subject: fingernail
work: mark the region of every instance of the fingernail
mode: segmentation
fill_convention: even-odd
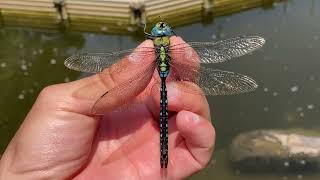
[[[172,101],[173,100],[177,99],[179,96],[179,92],[177,88],[173,83],[168,83],[167,86],[167,91],[168,99]]]

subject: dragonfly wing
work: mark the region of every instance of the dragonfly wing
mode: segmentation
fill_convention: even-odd
[[[153,47],[137,47],[139,48],[125,50],[116,52],[104,53],[83,53],[75,55],[72,56],[66,59],[64,63],[66,67],[78,71],[95,73],[103,71],[104,69],[109,67],[117,62],[121,59],[127,57],[127,60],[131,62],[132,63],[139,63],[142,58],[147,57],[154,56],[154,52],[155,52]]]
[[[265,39],[261,37],[257,36],[240,36],[238,37],[232,38],[225,40],[214,42],[194,42],[178,44],[171,46],[170,51],[174,51],[174,53],[179,54],[179,52],[184,59],[190,59],[189,55],[190,56],[192,49],[196,51],[199,57],[200,63],[219,63],[227,61],[235,57],[239,57],[243,55],[247,54],[263,46]]]
[[[144,66],[140,66],[140,67],[141,68],[134,72],[134,76],[133,77],[131,72],[131,77],[117,85],[113,88],[107,91],[97,100],[92,109],[92,113],[95,114],[103,114],[104,112],[111,111],[118,108],[125,106],[132,102],[133,102],[134,98],[140,94],[147,86],[149,84],[152,77],[154,73],[156,65],[155,60],[154,62]]]
[[[179,85],[179,89],[185,92],[194,94],[209,95],[228,95],[244,93],[253,91],[258,87],[257,83],[251,78],[247,76],[233,72],[223,71],[209,68],[198,65],[196,63],[192,64],[182,63],[172,63],[171,68],[170,74],[170,78],[175,81],[179,81],[181,83],[176,83]],[[201,89],[192,87],[190,83],[198,85]]]

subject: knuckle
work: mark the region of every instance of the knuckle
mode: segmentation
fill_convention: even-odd
[[[46,87],[42,89],[39,95],[39,99],[46,99],[53,96],[53,94],[56,94],[60,88],[61,85],[59,84],[55,84],[57,85],[51,85]]]

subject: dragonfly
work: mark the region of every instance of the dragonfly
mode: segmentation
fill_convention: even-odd
[[[98,73],[102,72],[104,69],[112,67],[113,71],[110,73],[117,73],[134,69],[134,73],[129,73],[132,77],[127,77],[118,85],[106,91],[96,102],[92,109],[93,114],[102,110],[98,107],[116,102],[124,104],[128,103],[128,99],[138,95],[148,86],[155,72],[157,73],[159,78],[158,83],[160,94],[160,113],[159,117],[160,143],[160,164],[161,168],[167,168],[169,152],[168,151],[168,106],[167,89],[166,84],[170,81],[174,81],[179,82],[177,88],[182,91],[193,94],[202,95],[230,95],[250,92],[256,89],[258,85],[252,78],[238,73],[214,69],[206,65],[218,63],[226,62],[234,58],[250,53],[255,50],[262,47],[265,42],[264,38],[257,36],[241,36],[214,42],[193,42],[173,44],[170,43],[170,37],[176,35],[172,28],[166,23],[162,21],[155,24],[150,33],[144,31],[148,39],[152,40],[154,46],[138,46],[137,48],[113,52],[99,53],[84,53],[73,55],[65,60],[65,66],[71,69],[83,72]],[[141,61],[146,57],[153,57],[151,61],[146,62]],[[122,59],[126,59],[128,63],[118,63]],[[196,88],[190,84],[196,84]]]

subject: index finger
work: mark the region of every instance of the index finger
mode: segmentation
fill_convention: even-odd
[[[145,54],[139,52],[134,55],[141,55],[138,57],[139,63],[134,63],[129,55],[125,57],[117,63],[99,73],[73,82],[67,83],[68,87],[67,86],[68,94],[65,95],[73,98],[74,102],[85,101],[86,106],[79,107],[77,104],[71,105],[72,111],[84,114],[91,114],[91,109],[96,101],[106,92],[112,88],[118,85],[125,80],[129,78],[134,74],[136,70],[139,70],[138,66],[144,65],[144,66],[148,63],[152,62],[154,58],[151,53]],[[144,47],[148,47],[152,48],[153,44],[151,40],[146,40],[140,44],[137,48]]]

